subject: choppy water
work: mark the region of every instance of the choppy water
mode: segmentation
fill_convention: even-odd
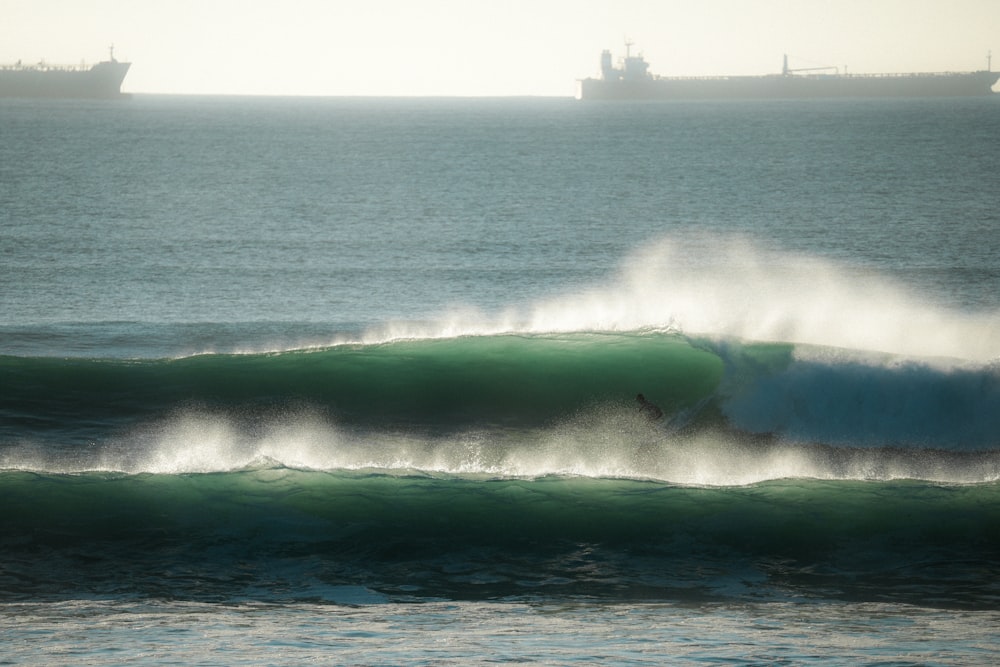
[[[416,100],[138,97],[126,103],[5,101],[0,108],[0,494],[0,615],[7,663],[98,664],[119,661],[243,664],[306,662],[447,664],[473,661],[989,664],[996,639],[1000,561],[1000,227],[990,180],[1000,162],[992,143],[1000,127],[996,99],[590,105],[568,100]],[[665,414],[651,423],[638,408],[639,392]]]
[[[329,590],[336,604],[229,604],[78,601],[47,604],[12,604],[6,609],[32,630],[7,642],[7,658],[15,664],[36,662],[40,638],[46,639],[46,664],[201,663],[234,665],[319,663],[451,665],[513,662],[548,664],[640,664],[827,665],[854,664],[944,665],[992,664],[997,649],[996,612],[942,611],[917,607],[866,603],[828,603],[818,610],[809,604],[781,603],[694,606],[660,602],[607,605],[597,602],[430,602],[419,605],[364,604],[368,592]]]

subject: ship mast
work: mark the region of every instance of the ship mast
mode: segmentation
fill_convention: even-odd
[[[839,74],[839,67],[835,66],[825,66],[802,68],[788,68],[788,56],[786,53],[783,59],[782,75],[787,76],[799,72],[829,70],[833,70]]]

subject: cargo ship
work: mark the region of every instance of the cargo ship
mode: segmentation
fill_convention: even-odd
[[[837,67],[789,68],[786,54],[781,73],[753,76],[664,77],[651,74],[647,63],[641,54],[635,57],[631,53],[631,43],[626,43],[626,55],[618,68],[613,65],[611,51],[605,50],[601,55],[601,79],[580,79],[577,98],[584,100],[661,100],[684,99],[782,99],[840,97],[916,97],[977,96],[993,94],[992,87],[1000,78],[1000,72],[991,72],[989,55],[987,69],[983,71],[897,74],[854,74],[840,73]]]
[[[51,98],[117,98],[126,96],[121,91],[121,85],[132,63],[116,61],[113,47],[111,47],[109,60],[100,62],[89,67],[85,66],[48,65],[43,62],[32,65],[24,65],[19,62],[12,65],[0,65],[0,97]]]

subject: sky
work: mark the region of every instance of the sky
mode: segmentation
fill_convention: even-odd
[[[133,63],[121,90],[132,93],[372,96],[573,96],[577,79],[599,75],[599,52],[609,48],[617,58],[624,55],[626,39],[650,64],[650,72],[662,75],[768,74],[780,71],[783,54],[788,54],[791,67],[837,66],[852,73],[985,70],[988,51],[997,54],[992,69],[1000,69],[1000,0],[530,0],[0,0],[0,63],[90,64],[106,58],[113,43],[116,59]]]

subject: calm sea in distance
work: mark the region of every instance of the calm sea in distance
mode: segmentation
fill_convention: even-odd
[[[773,664],[986,665],[996,662],[1000,633],[1000,98],[627,103],[585,103],[570,99],[270,98],[137,95],[125,101],[0,100],[0,634],[0,665],[200,664]]]

